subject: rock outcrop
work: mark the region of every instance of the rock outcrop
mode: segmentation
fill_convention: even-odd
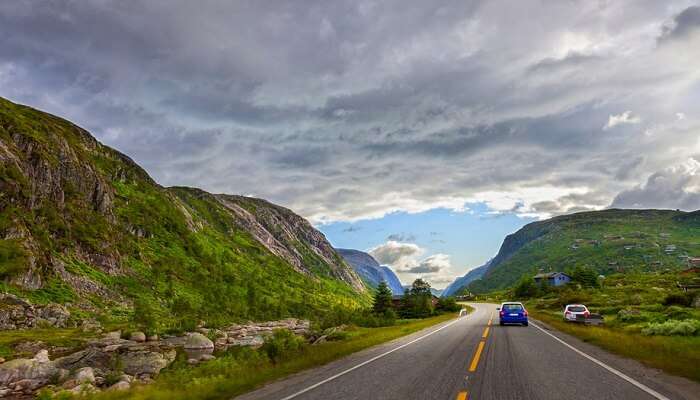
[[[53,303],[41,306],[36,306],[14,295],[5,293],[0,293],[0,330],[30,329],[40,327],[53,327],[62,328],[75,325],[71,319],[71,314],[64,306]]]

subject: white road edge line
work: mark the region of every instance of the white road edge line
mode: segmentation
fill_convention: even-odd
[[[530,325],[533,326],[556,340],[575,352],[602,367],[617,376],[621,378],[659,400],[670,400],[670,399],[629,376],[589,355],[569,344],[535,324],[531,322]]]
[[[372,358],[334,375],[313,385],[281,399],[282,400],[289,400],[314,389],[354,370],[364,366],[391,353],[406,347],[425,338],[446,328],[462,320],[460,316],[457,319],[443,326],[420,337]]]

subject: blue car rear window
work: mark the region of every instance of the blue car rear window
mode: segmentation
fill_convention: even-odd
[[[524,308],[521,305],[517,304],[506,304],[502,306],[505,311],[520,311]]]

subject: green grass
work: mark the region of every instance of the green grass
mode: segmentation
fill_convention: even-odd
[[[586,342],[596,345],[613,353],[626,357],[637,360],[650,367],[657,368],[671,374],[685,377],[700,382],[700,337],[678,337],[645,336],[636,332],[625,331],[612,327],[581,326],[581,325],[563,322],[560,315],[555,315],[549,312],[529,308],[532,317],[547,323],[559,330],[577,337]]]
[[[29,341],[40,341],[50,346],[65,347],[69,347],[73,348],[81,345],[89,338],[94,337],[94,334],[82,332],[80,329],[70,328],[72,329],[61,329],[53,328],[45,329],[41,329],[0,331],[0,357],[6,358],[27,357],[31,358],[35,354],[18,353],[14,350],[14,346],[22,342]]]
[[[0,167],[0,184],[8,195],[0,198],[0,237],[13,229],[28,232],[33,241],[30,247],[22,239],[0,240],[0,288],[36,303],[91,303],[84,307],[69,310],[84,317],[95,317],[105,324],[132,322],[133,327],[153,332],[180,331],[193,328],[197,321],[203,320],[212,327],[250,320],[269,320],[290,317],[322,319],[324,315],[357,310],[371,304],[369,293],[357,293],[348,285],[338,280],[331,265],[316,255],[303,239],[310,225],[290,211],[263,201],[233,196],[231,200],[251,210],[270,231],[280,230],[280,220],[298,228],[300,241],[285,243],[302,255],[305,267],[314,273],[308,275],[297,272],[289,262],[272,254],[248,232],[214,196],[198,189],[186,188],[164,188],[154,183],[142,169],[119,153],[94,141],[89,134],[69,122],[45,113],[0,99],[0,140],[17,158],[18,164],[7,163]],[[51,171],[65,171],[60,179],[63,202],[37,192],[26,167],[31,164],[47,165]],[[67,272],[99,284],[98,294],[79,293],[61,281],[55,272],[51,260],[60,260]],[[33,259],[45,285],[39,290],[26,290],[12,282],[26,270],[29,259]],[[97,207],[93,194],[97,182],[110,200],[107,210]],[[116,271],[96,264],[101,258],[119,267]],[[19,147],[32,149],[31,155],[21,151]]]
[[[268,382],[312,367],[319,366],[361,350],[410,334],[431,326],[454,318],[456,314],[446,314],[419,320],[401,320],[394,326],[374,328],[351,327],[341,340],[313,346],[306,346],[302,351],[287,355],[275,364],[262,351],[245,348],[232,350],[212,361],[193,367],[186,364],[183,355],[179,356],[177,361],[159,376],[155,383],[151,385],[137,387],[125,392],[100,393],[92,398],[101,400],[132,399],[181,399],[196,400],[228,398],[247,392]]]
[[[689,213],[667,210],[610,210],[571,214],[529,224],[505,239],[498,256],[483,278],[468,285],[472,292],[483,293],[506,288],[514,284],[524,275],[534,275],[540,268],[569,272],[576,267],[587,267],[600,274],[609,275],[618,272],[630,273],[671,270],[676,271],[686,267],[686,262],[678,256],[700,257],[700,212]],[[676,245],[676,250],[668,254],[664,251],[667,245]]]

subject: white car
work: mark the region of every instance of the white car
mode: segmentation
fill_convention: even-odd
[[[581,304],[571,304],[565,306],[564,311],[563,317],[564,321],[576,321],[578,315],[582,315],[585,319],[589,317],[590,313],[586,306]]]

